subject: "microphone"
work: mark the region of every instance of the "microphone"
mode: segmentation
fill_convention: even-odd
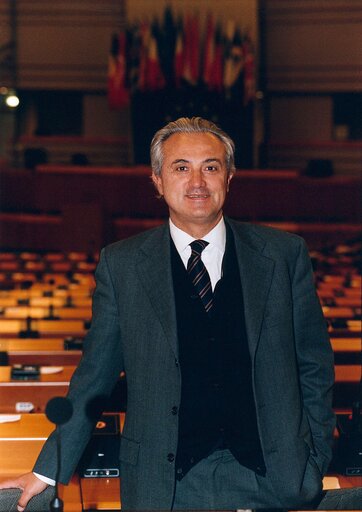
[[[57,461],[57,467],[55,483],[55,496],[50,503],[50,512],[63,512],[63,502],[58,494],[58,484],[61,468],[61,442],[60,427],[69,421],[73,413],[73,407],[71,402],[68,398],[62,397],[55,397],[48,401],[45,409],[45,413],[48,420],[55,424],[57,428],[56,431]]]
[[[53,423],[58,426],[64,424],[69,421],[73,413],[73,407],[71,402],[68,398],[62,397],[54,397],[48,401],[45,410],[46,417]]]

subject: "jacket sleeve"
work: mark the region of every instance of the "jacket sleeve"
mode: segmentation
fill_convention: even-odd
[[[332,395],[334,380],[334,364],[333,353],[328,336],[326,323],[315,288],[311,263],[305,243],[300,239],[299,253],[297,257],[293,277],[293,305],[294,325],[299,375],[304,410],[312,435],[314,450],[313,455],[323,477],[326,472],[332,456],[333,433],[335,425],[335,418],[332,407]]]
[[[68,483],[84,450],[96,421],[115,385],[123,368],[121,345],[121,337],[117,306],[112,281],[103,249],[96,272],[96,287],[93,298],[91,327],[85,339],[82,358],[71,380],[67,397],[73,404],[73,414],[70,420],[59,428],[61,439],[61,468],[59,482]],[[55,480],[56,474],[56,437],[54,431],[45,444],[34,466],[34,471]]]

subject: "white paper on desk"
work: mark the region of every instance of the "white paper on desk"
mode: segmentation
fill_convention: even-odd
[[[21,415],[19,414],[0,414],[0,423],[6,423],[20,421],[21,417]]]
[[[44,366],[40,367],[40,373],[44,375],[48,374],[54,374],[59,373],[63,371],[64,367],[60,366],[56,367],[57,366]]]

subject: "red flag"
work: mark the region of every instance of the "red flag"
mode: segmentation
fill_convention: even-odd
[[[155,90],[163,88],[165,85],[165,79],[162,72],[159,60],[158,52],[157,47],[157,42],[155,38],[151,32],[148,45],[148,57],[146,75],[146,88],[149,90]]]
[[[184,63],[184,52],[183,31],[181,25],[177,33],[174,60],[174,71],[175,83],[176,87],[180,87],[183,73]]]
[[[187,15],[184,28],[184,60],[183,79],[191,85],[196,85],[199,78],[199,21],[196,15],[193,16]]]
[[[206,32],[204,48],[203,79],[204,83],[209,86],[212,81],[213,67],[215,55],[215,27],[214,20],[212,14],[209,14],[207,18],[206,27]]]
[[[118,35],[114,35],[112,39],[112,44],[108,66],[108,101],[110,109],[119,109],[129,104],[129,93],[125,85],[126,75],[126,34],[121,31]]]
[[[138,87],[141,91],[145,91],[147,88],[147,79],[148,57],[148,51],[150,35],[150,28],[147,22],[142,22],[140,28],[140,32],[141,46],[140,51],[139,70],[138,83]]]
[[[165,85],[165,79],[161,69],[158,52],[156,39],[152,33],[152,30],[149,24],[145,22],[141,24],[141,38],[142,42],[141,45],[139,75],[138,88],[144,92],[148,90],[155,90],[163,88]]]
[[[248,35],[244,40],[242,45],[244,60],[244,105],[246,105],[255,98],[255,60],[252,42]]]

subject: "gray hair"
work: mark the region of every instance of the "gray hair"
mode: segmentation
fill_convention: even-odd
[[[222,130],[218,126],[212,122],[199,117],[193,117],[191,118],[183,117],[171,122],[156,132],[152,140],[150,150],[152,172],[159,177],[162,168],[164,155],[163,152],[163,143],[172,135],[176,133],[210,133],[214,135],[223,143],[225,150],[225,155],[226,167],[229,175],[235,171],[234,156],[235,146],[233,140]]]

